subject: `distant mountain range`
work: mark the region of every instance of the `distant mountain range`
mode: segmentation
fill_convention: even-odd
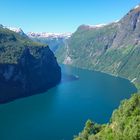
[[[1,27],[7,29],[8,29],[17,33],[23,36],[27,36],[32,40],[36,42],[43,43],[41,44],[49,45],[50,48],[54,53],[59,47],[64,46],[65,46],[65,42],[71,37],[72,33],[54,33],[42,32],[38,33],[36,32],[32,32],[24,33],[24,32],[21,28],[9,27],[1,25],[0,26]]]
[[[38,33],[30,32],[26,34],[29,38],[36,42],[40,42],[44,44],[48,44],[52,50],[56,55],[58,59],[59,63],[69,64],[77,67],[82,68],[100,71],[111,74],[116,76],[120,76],[128,79],[135,83],[138,87],[137,83],[140,83],[140,71],[139,73],[140,65],[140,54],[139,56],[140,50],[140,7],[139,5],[129,11],[122,19],[108,24],[102,24],[90,26],[88,25],[81,25],[73,34],[69,33],[60,34],[43,32],[44,33]],[[25,35],[25,34],[21,29],[9,28],[9,29],[19,33]]]
[[[36,42],[41,42],[39,43],[47,44],[49,45],[51,50],[54,52],[60,47],[65,46],[65,44],[70,37],[71,37],[71,33],[46,33],[48,32],[38,33],[31,32],[27,33],[27,36],[31,39]]]
[[[129,11],[121,20],[105,25],[95,25],[97,26],[82,25],[78,28],[76,32],[72,34],[71,38],[68,40],[67,45],[64,46],[58,49],[56,53],[59,62],[62,63],[71,65],[82,68],[100,71],[129,79],[137,85],[137,83],[140,83],[140,7],[139,5]]]
[[[67,38],[71,37],[71,33],[49,33],[45,32],[39,33],[32,32],[28,32],[27,35],[31,38],[54,38],[59,39],[60,38],[64,38],[69,39]]]

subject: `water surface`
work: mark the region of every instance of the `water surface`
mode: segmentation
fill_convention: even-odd
[[[136,92],[136,88],[127,80],[120,78],[115,77],[105,74],[98,72],[85,70],[74,68],[67,66],[62,66],[63,72],[64,72],[70,75],[75,75],[80,78],[78,80],[72,79],[67,80],[63,76],[63,82],[59,85],[43,94],[40,94],[25,98],[16,100],[16,101],[1,105],[0,106],[0,139],[3,140],[71,140],[73,136],[82,130],[87,119],[91,119],[99,123],[106,123],[109,119],[111,115],[113,110],[117,107],[122,99],[130,97],[131,93]]]

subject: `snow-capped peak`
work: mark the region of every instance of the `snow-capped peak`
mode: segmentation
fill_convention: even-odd
[[[91,25],[91,27],[96,28],[98,28],[106,26],[108,24],[98,24],[96,25]]]
[[[0,23],[0,27],[11,30],[12,31],[20,34],[21,35],[25,35],[25,34],[21,28],[17,28],[8,26],[4,26],[1,24]]]
[[[21,28],[9,27],[4,27],[12,31],[20,34],[21,35],[27,36],[26,35]]]
[[[121,20],[117,20],[115,21],[113,22],[116,23],[117,23]]]
[[[8,29],[17,33],[20,33],[24,31],[20,28],[10,27],[5,27]]]
[[[116,20],[116,21],[104,24],[91,25],[89,25],[89,28],[101,28],[108,25],[115,23],[117,23],[121,20]]]
[[[28,35],[28,36],[32,38],[67,38],[71,37],[71,33],[55,33],[41,32],[42,33],[34,32],[30,32],[26,34]]]
[[[140,5],[137,5],[133,8],[136,9],[140,7]]]

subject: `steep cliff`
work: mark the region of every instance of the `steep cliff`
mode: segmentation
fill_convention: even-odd
[[[140,50],[140,6],[137,6],[137,7],[131,10],[119,21],[105,25],[99,26],[90,26],[84,25],[80,26],[77,30],[68,41],[68,45],[61,48],[56,52],[56,55],[59,61],[59,62],[69,64],[75,66],[84,68],[89,69],[96,70],[115,75],[118,75],[129,79],[136,83],[140,83],[140,54],[139,56]]]
[[[0,103],[6,102],[19,98],[39,93],[45,91],[59,83],[61,79],[61,70],[53,53],[49,48],[48,46],[44,46],[41,44],[35,43],[31,41],[28,37],[24,36],[22,36],[14,32],[7,29],[5,29],[1,27],[0,30],[0,92]]]

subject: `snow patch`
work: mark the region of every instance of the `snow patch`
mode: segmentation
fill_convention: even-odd
[[[136,9],[140,7],[140,5],[137,5],[133,8]]]
[[[91,25],[89,25],[89,28],[101,28],[114,23],[118,23],[120,21],[118,20],[115,21],[110,23],[104,24]]]
[[[89,28],[100,28],[106,26],[108,24],[99,24],[95,25],[89,25]]]
[[[9,27],[5,27],[8,29],[15,32],[20,33],[18,32],[23,32],[21,28]]]
[[[25,35],[25,34],[21,28],[12,27],[8,26],[3,26],[1,23],[0,26],[1,27],[5,29],[8,29],[12,31],[20,34],[21,35]]]
[[[55,39],[60,38],[70,38],[72,34],[70,33],[52,33],[44,32],[38,33],[40,32],[36,33],[38,32],[30,32],[26,34],[31,38],[57,38]]]
[[[116,23],[117,23],[121,20],[117,20],[115,21],[113,22]]]

